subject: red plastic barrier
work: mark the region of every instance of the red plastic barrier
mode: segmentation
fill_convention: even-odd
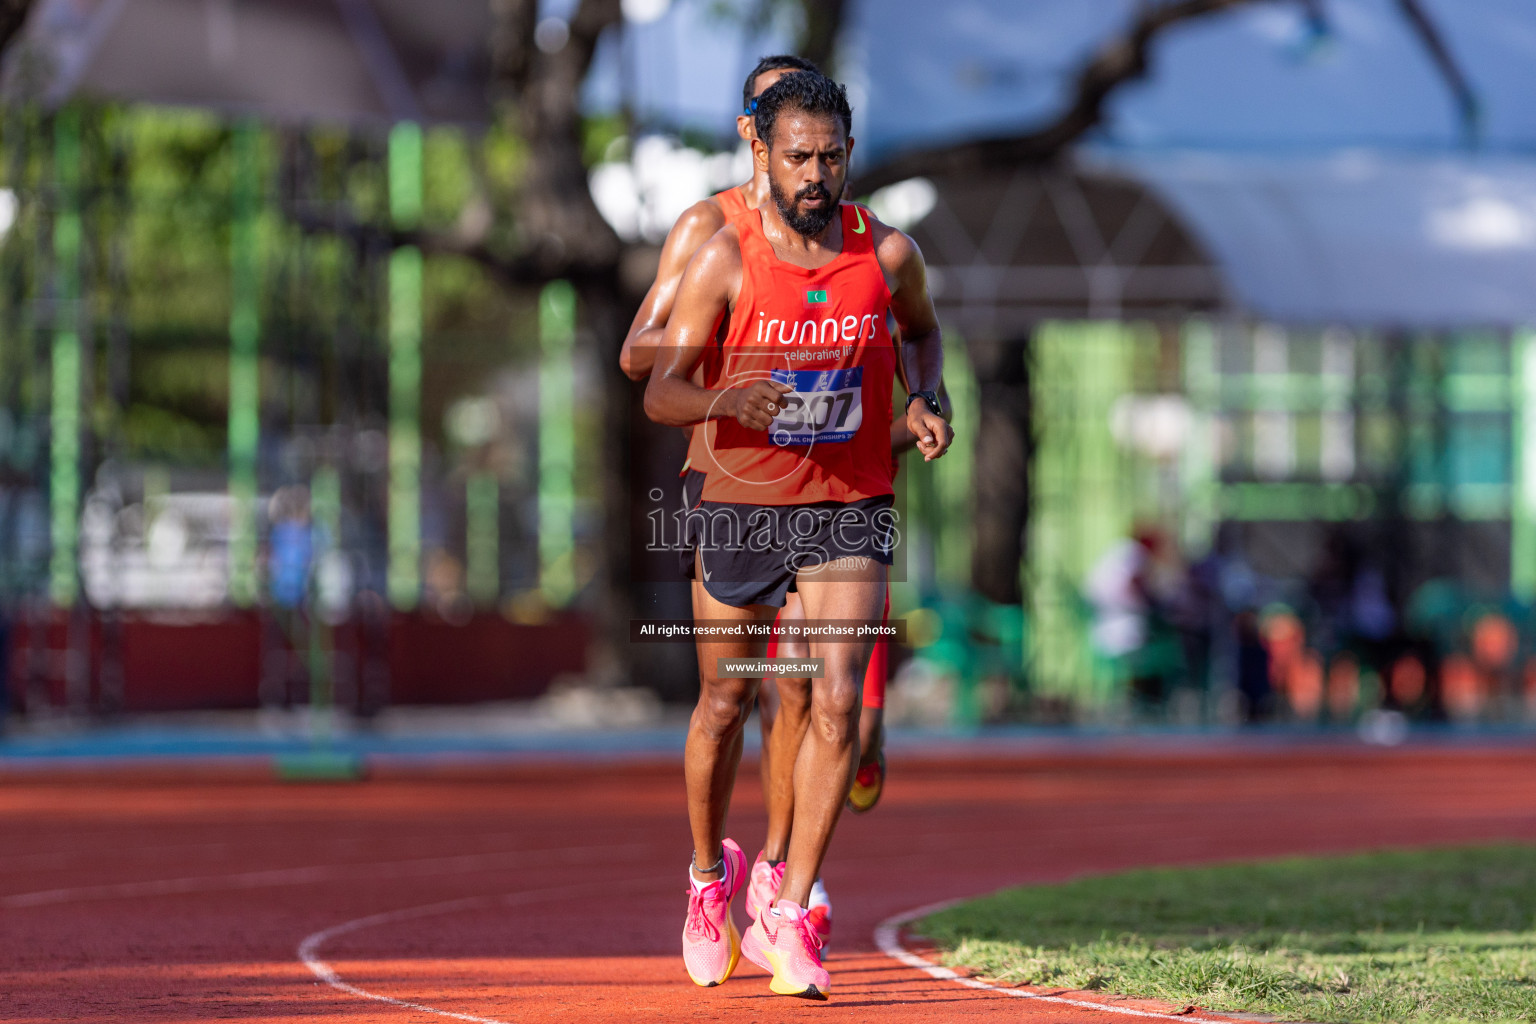
[[[265,627],[271,644],[275,628],[256,612],[233,612],[212,616],[162,614],[125,616],[110,625],[94,614],[74,625],[75,662],[70,660],[71,629],[67,613],[55,612],[46,620],[13,621],[10,639],[9,699],[16,707],[43,702],[57,706],[118,707],[126,711],[256,708],[259,704]],[[459,625],[428,614],[393,614],[387,634],[388,704],[451,704],[529,698],[542,694],[559,674],[583,672],[591,628],[581,615],[559,615],[537,625],[513,623],[496,614],[480,614]],[[357,673],[367,641],[359,623],[336,626],[331,637],[338,673]],[[120,697],[109,693],[105,670],[114,647],[121,673]],[[84,670],[74,694],[66,683],[69,673]],[[358,691],[337,678],[338,697]]]

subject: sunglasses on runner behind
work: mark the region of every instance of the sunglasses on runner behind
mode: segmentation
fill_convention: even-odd
[[[754,116],[758,107],[758,98],[754,97],[743,110],[743,116]]]

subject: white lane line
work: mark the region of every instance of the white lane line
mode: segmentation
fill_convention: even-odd
[[[44,890],[0,897],[0,907],[15,909],[76,902],[307,885],[340,880],[374,880],[465,873],[480,869],[537,866],[552,857],[561,862],[576,860],[595,864],[615,856],[648,853],[653,848],[639,843],[619,846],[591,846],[546,850],[506,851],[375,863],[337,864]]]
[[[495,1019],[452,1012],[372,992],[343,981],[334,969],[317,955],[319,947],[330,938],[366,927],[483,905],[489,902],[489,897],[471,897],[360,918],[313,933],[304,939],[297,948],[297,956],[320,981],[344,993],[400,1007],[478,1024],[508,1024]]]
[[[1201,1016],[1190,1013],[1173,1015],[1032,992],[1015,988],[1002,987],[974,978],[963,976],[948,968],[931,963],[904,948],[899,941],[899,929],[910,922],[950,908],[974,897],[942,901],[897,914],[882,921],[874,930],[874,942],[882,953],[935,979],[953,981],[971,988],[994,992],[1008,996],[1070,1006],[1077,1008],[1131,1016],[1184,1022],[1199,1021],[1226,1021],[1226,1018]]]
[[[489,905],[516,906],[569,898],[616,893],[662,885],[676,876],[667,875],[613,882],[588,882],[509,893],[499,896],[476,896],[385,912],[354,919],[316,932],[303,939],[297,949],[297,957],[322,982],[342,992],[399,1007],[477,1024],[510,1024],[496,1019],[459,1013],[372,992],[344,981],[335,970],[319,956],[320,947],[332,938],[375,926]]]

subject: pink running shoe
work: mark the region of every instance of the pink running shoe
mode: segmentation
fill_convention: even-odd
[[[756,919],[766,909],[772,905],[782,881],[786,863],[782,861],[775,865],[765,860],[761,850],[752,868],[745,901],[749,919]]]
[[[750,961],[772,973],[770,988],[774,993],[818,1000],[828,999],[830,989],[830,976],[822,966],[819,954],[821,943],[808,920],[806,910],[782,898],[775,904],[776,914],[770,911],[761,915],[752,923],[742,941],[742,951]]]
[[[721,984],[729,978],[738,964],[741,952],[741,934],[731,917],[730,903],[746,877],[745,855],[733,840],[725,839],[722,845],[724,868],[723,877],[700,888],[694,886],[691,871],[689,877],[689,905],[682,938],[685,966],[692,980],[700,986],[709,987]]]

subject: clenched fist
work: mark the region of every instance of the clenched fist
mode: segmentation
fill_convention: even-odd
[[[924,460],[930,462],[942,456],[949,448],[954,436],[952,428],[941,417],[933,413],[920,398],[909,402],[907,413],[907,428],[917,440],[917,448],[923,454]]]
[[[745,386],[731,390],[729,410],[739,424],[748,429],[767,431],[775,417],[782,408],[781,396],[794,390],[789,384],[766,380],[757,380]]]

